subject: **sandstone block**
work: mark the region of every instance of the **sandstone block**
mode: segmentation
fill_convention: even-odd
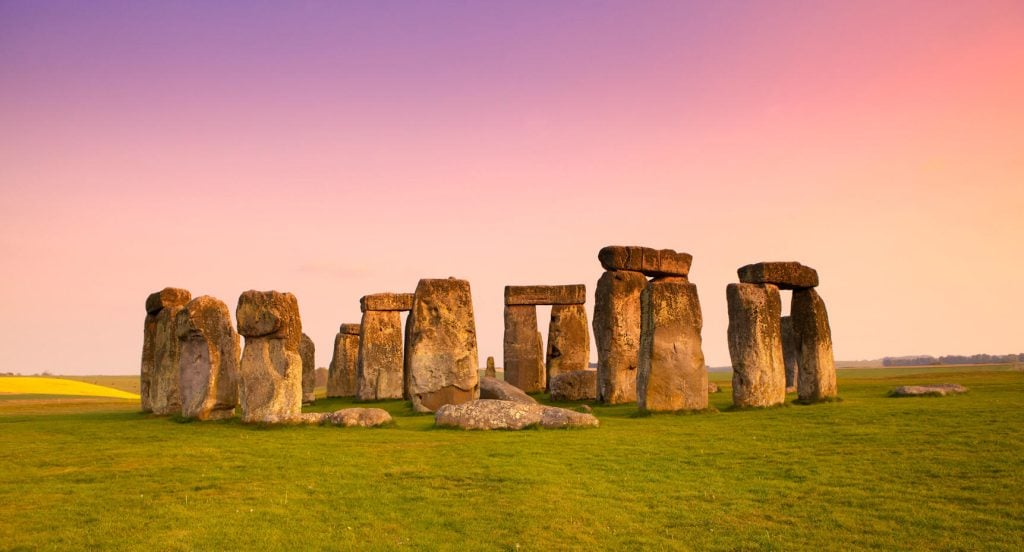
[[[408,325],[406,350],[409,382],[408,395],[415,410],[419,412],[433,411],[445,404],[457,404],[476,399],[479,395],[479,363],[475,323],[470,286],[468,281],[451,278],[447,279],[423,279],[418,283]]]
[[[795,390],[798,379],[799,352],[798,345],[792,322],[791,316],[782,316],[780,322],[781,336],[783,351],[787,393],[791,389]]]
[[[793,330],[799,353],[799,375],[797,379],[797,391],[799,400],[803,402],[816,402],[837,396],[837,386],[830,328],[826,306],[815,289],[801,289],[793,292],[791,307],[791,315]]]
[[[677,252],[670,249],[657,250],[652,248],[636,246],[608,246],[601,249],[598,255],[599,260],[603,268],[610,271],[626,270],[640,272],[652,277],[667,276],[688,276],[693,257],[686,253]]]
[[[590,336],[586,311],[584,305],[580,304],[572,305],[554,305],[551,310],[546,359],[547,380],[549,384],[552,378],[565,372],[587,369],[589,365],[590,355]]]
[[[472,430],[492,430],[496,429],[517,430],[538,426],[548,429],[599,427],[599,421],[592,415],[559,408],[535,404],[528,404],[506,401],[479,399],[460,404],[451,404],[440,406],[435,415],[435,425],[441,427],[455,427]]]
[[[413,293],[379,293],[363,296],[360,300],[361,312],[374,311],[408,311],[412,309]]]
[[[361,324],[357,323],[348,323],[344,324],[340,324],[339,333],[349,335],[354,335],[358,336],[361,332]]]
[[[158,314],[166,307],[180,309],[192,298],[187,290],[172,288],[165,288],[162,290],[151,294],[146,298],[145,306],[147,313],[144,324],[143,349],[140,370],[140,391],[141,411],[146,412],[153,412],[152,401],[154,392],[153,381],[158,371],[167,378],[166,370],[170,369],[169,362],[177,363],[174,351],[167,351],[166,347],[169,343],[176,351],[178,347],[177,341],[173,339],[175,312],[163,318],[164,324],[158,327]],[[163,348],[159,351],[159,356],[167,365],[157,368],[157,352],[156,343],[158,330],[164,333],[161,343]],[[171,399],[172,405],[168,412],[173,411],[173,403],[177,401]],[[167,332],[171,334],[169,341]],[[167,401],[163,398],[161,404]]]
[[[297,352],[302,332],[297,299],[293,294],[274,291],[261,291],[249,290],[241,294],[236,310],[238,332],[244,337],[258,337],[285,338],[290,341],[289,348]]]
[[[180,344],[176,334],[176,318],[187,302],[179,304],[179,300],[189,295],[186,290],[175,290],[170,296],[174,299],[166,302],[164,307],[160,308],[155,315],[147,315],[147,318],[152,317],[152,362],[149,369],[148,386],[148,404],[150,411],[158,415],[175,415],[181,413],[180,390]]]
[[[505,286],[505,305],[563,305],[584,304],[586,299],[586,290],[583,284],[576,285],[542,285],[520,286]]]
[[[638,408],[642,411],[663,411],[702,410],[708,408],[708,376],[702,349],[702,314],[696,286],[688,282],[654,280],[647,285],[641,296],[641,337],[638,360],[637,393]]]
[[[286,423],[299,421],[301,417],[302,387],[302,361],[299,351],[302,333],[297,300],[293,294],[273,291],[257,291],[249,290],[240,296],[236,312],[240,333],[246,337],[240,367],[240,399],[243,422]]]
[[[960,394],[968,392],[968,388],[959,384],[929,384],[925,385],[920,385],[902,386],[897,388],[890,392],[890,396],[895,397],[939,396],[943,396],[955,394]]]
[[[392,423],[393,419],[387,411],[377,408],[348,408],[332,412],[306,413],[302,414],[300,422],[304,424],[319,425],[327,424],[344,427],[378,427]]]
[[[544,391],[545,387],[545,369],[542,338],[537,325],[536,307],[531,305],[507,305],[504,310],[503,368],[505,380],[528,393]]]
[[[485,377],[496,378],[496,371],[494,357],[492,356],[488,356],[486,362]],[[481,391],[482,393],[482,386]]]
[[[480,398],[518,402],[529,404],[536,404],[537,401],[518,388],[508,382],[491,377],[485,377],[480,380]]]
[[[315,360],[315,345],[311,338],[306,334],[302,332],[299,347],[299,352],[302,363],[302,400],[303,404],[311,404],[315,402],[316,371]]]
[[[176,336],[179,341],[179,389],[182,416],[202,420],[232,418],[239,401],[239,369],[241,350],[240,337],[232,326],[230,310],[224,302],[209,296],[200,296],[190,301],[176,314]]]
[[[744,266],[738,269],[739,278],[741,283],[762,284],[769,284],[774,285],[780,289],[791,290],[817,287],[819,282],[817,273],[813,268],[807,267],[797,262],[762,262]]]
[[[593,324],[594,336],[598,354],[598,399],[609,404],[629,403],[636,401],[636,376],[640,337],[640,296],[647,284],[647,279],[640,272],[617,270],[605,272],[599,279],[595,293],[595,307]]]
[[[147,297],[145,306],[147,314],[155,315],[162,309],[168,307],[182,307],[191,300],[191,295],[189,291],[184,289],[167,287],[160,291],[152,293]]]
[[[550,396],[552,401],[566,401],[593,400],[597,398],[597,371],[589,369],[563,372],[553,377],[550,381]]]
[[[709,382],[708,385],[708,393],[711,394],[718,393],[720,392],[720,388],[717,384],[713,382]]]
[[[343,324],[340,332],[336,335],[332,359],[329,366],[327,388],[327,397],[355,397],[357,390],[359,343],[359,335],[358,331],[354,334],[344,331],[353,327],[357,330],[362,326],[358,324]]]
[[[399,311],[364,311],[361,324],[362,332],[359,338],[359,359],[357,365],[357,399],[364,400],[399,399],[403,397],[404,374],[403,345],[403,331]]]
[[[784,403],[785,398],[785,376],[782,351],[780,322],[781,312],[781,300],[778,288],[773,285],[740,283],[727,285],[727,297],[729,317],[728,338],[733,371],[732,387],[734,405],[744,407],[765,407]]]

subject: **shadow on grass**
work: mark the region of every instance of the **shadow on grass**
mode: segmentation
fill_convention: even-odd
[[[833,397],[824,397],[826,398],[807,400],[798,398],[791,401],[791,404],[803,406],[808,406],[817,404],[836,403],[840,403],[844,401],[844,399],[838,396]]]

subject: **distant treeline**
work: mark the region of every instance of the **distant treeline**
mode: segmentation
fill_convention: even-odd
[[[996,364],[1013,363],[1024,361],[1024,352],[1019,354],[997,355],[984,354],[966,355],[950,355],[937,357],[925,355],[918,356],[884,357],[882,361],[882,366],[917,366],[940,365],[979,364]]]

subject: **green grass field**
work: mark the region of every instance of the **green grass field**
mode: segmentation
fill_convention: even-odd
[[[1001,368],[840,370],[841,403],[729,412],[729,388],[711,398],[717,414],[636,416],[635,406],[594,407],[603,427],[595,430],[499,432],[470,432],[432,428],[432,417],[412,414],[402,401],[377,403],[396,417],[393,428],[345,429],[330,427],[252,427],[235,422],[189,423],[139,414],[136,401],[105,399],[75,404],[47,398],[0,401],[0,548],[17,550],[94,548],[154,550],[337,549],[687,549],[762,550],[823,549],[1024,549],[1024,373]],[[899,384],[956,382],[972,388],[966,396],[890,399],[885,394]],[[353,404],[347,400],[320,400],[311,410],[332,410]],[[727,382],[729,374],[712,374],[715,381]]]

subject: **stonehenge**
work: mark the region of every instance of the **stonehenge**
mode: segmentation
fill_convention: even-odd
[[[316,368],[315,363],[315,346],[311,338],[306,334],[302,332],[300,342],[299,351],[302,364],[302,404],[311,404],[315,402],[315,372]]]
[[[503,366],[505,380],[527,393],[544,391],[551,377],[562,372],[585,369],[589,362],[589,333],[585,308],[586,291],[584,284],[550,286],[546,285],[514,286],[505,286],[505,313],[504,317]],[[545,357],[541,335],[538,330],[536,309],[538,305],[552,305],[547,352]]]
[[[662,411],[703,410],[708,408],[708,376],[702,349],[702,314],[696,286],[683,277],[657,277],[649,282],[641,294],[641,329],[636,390],[638,406],[641,411]]]
[[[403,329],[401,323],[401,312],[411,310],[413,302],[413,294],[405,293],[380,293],[361,297],[360,306],[363,314],[360,326],[356,397],[360,400],[402,399],[404,395],[405,381],[403,351]]]
[[[245,339],[240,368],[241,382],[239,390],[243,421],[259,423],[290,423],[301,421],[302,387],[302,361],[299,352],[302,331],[297,299],[291,293],[249,290],[240,295],[236,311],[238,331]]]
[[[176,316],[192,298],[190,292],[183,289],[169,287],[149,295],[145,303],[146,313],[140,379],[141,408],[143,412],[151,412],[158,415],[172,415],[181,413],[181,406],[179,390],[179,368],[180,344],[176,334]]]
[[[179,384],[181,411],[182,417],[210,420],[232,418],[239,399],[239,367],[241,351],[240,336],[233,328],[230,310],[224,302],[209,296],[200,296],[188,302],[176,315],[176,336],[180,344],[179,371]]]
[[[355,397],[357,388],[357,372],[361,324],[341,324],[335,339],[332,359],[329,364],[327,390],[326,396],[330,398],[341,397]]]

